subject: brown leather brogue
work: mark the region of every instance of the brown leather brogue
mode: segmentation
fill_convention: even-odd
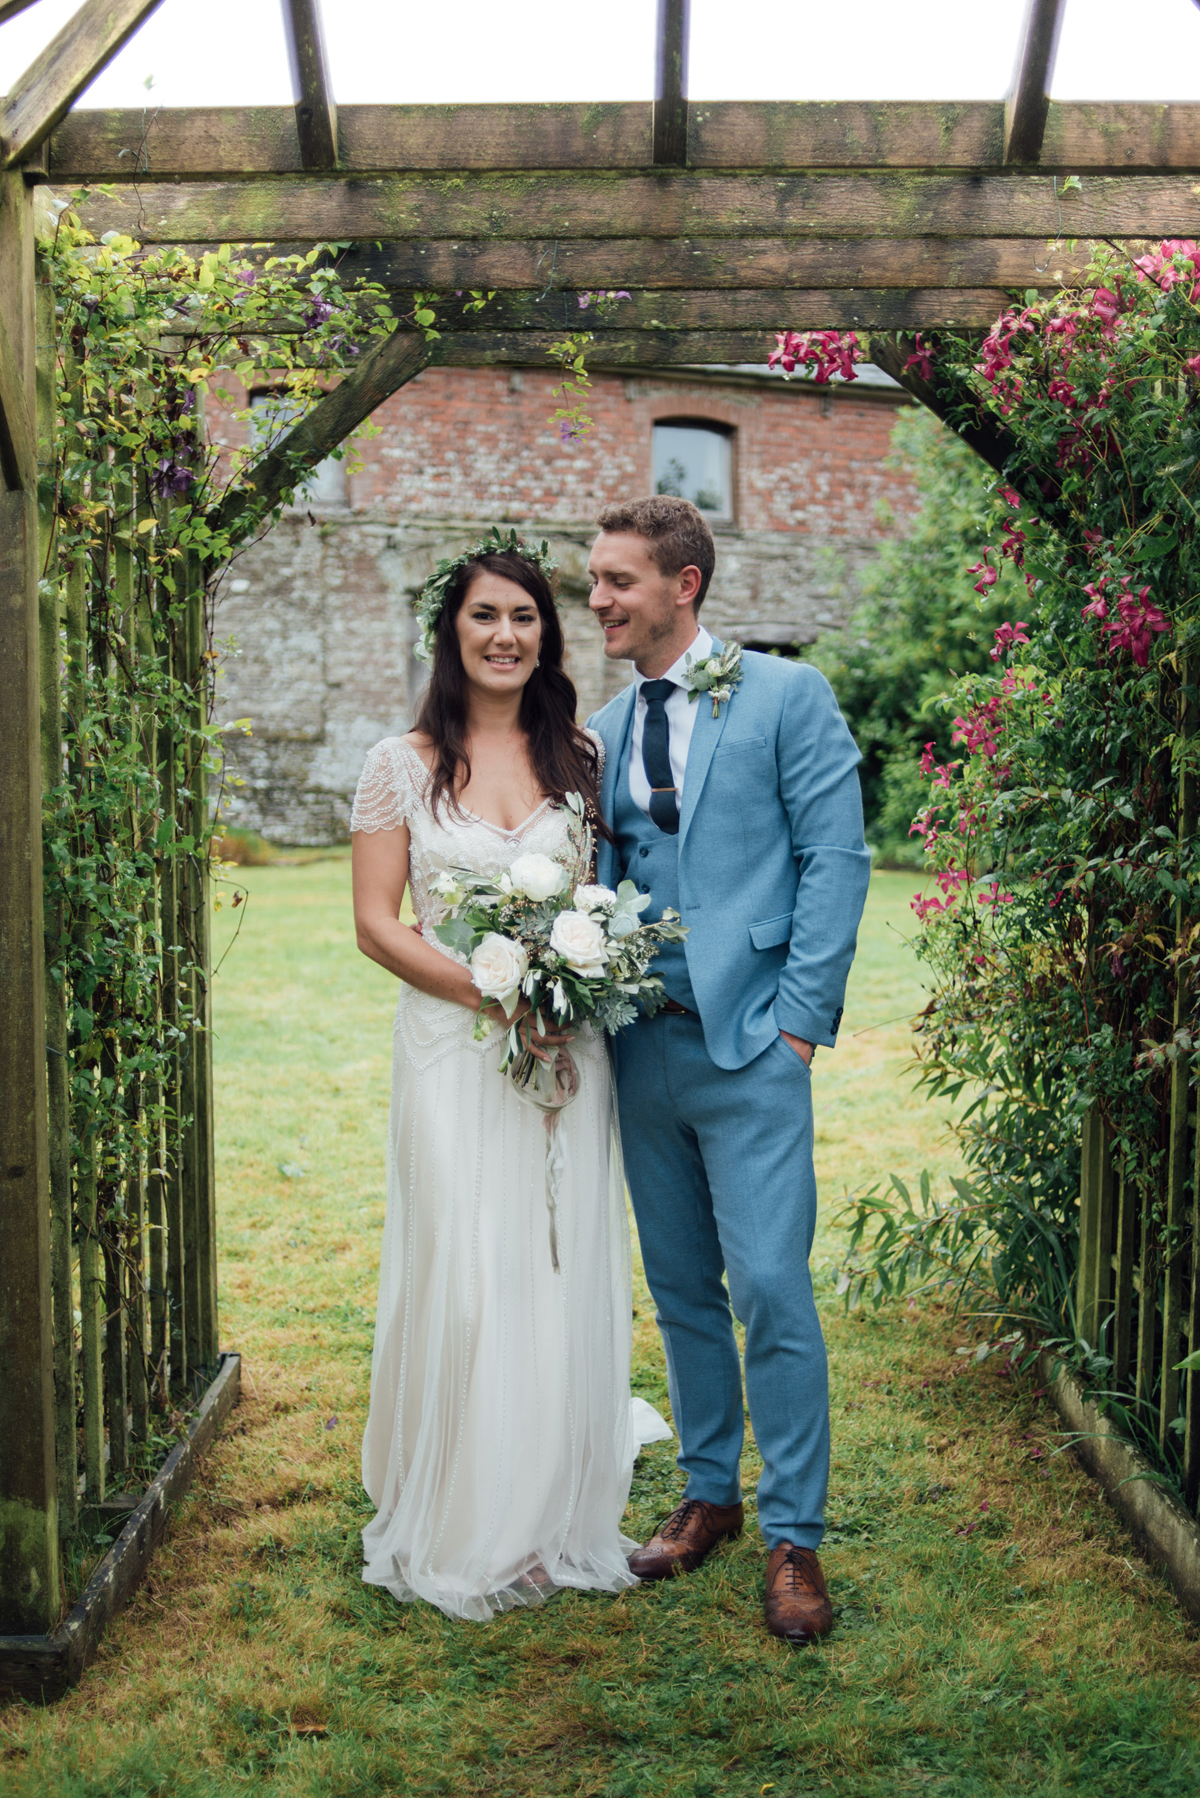
[[[833,1621],[832,1607],[816,1551],[784,1542],[772,1550],[768,1559],[765,1600],[765,1620],[770,1633],[795,1644],[811,1643],[831,1632]]]
[[[655,1581],[696,1570],[721,1539],[738,1537],[743,1529],[744,1511],[742,1503],[726,1507],[685,1499],[644,1546],[635,1550],[629,1557],[630,1571],[642,1581]]]

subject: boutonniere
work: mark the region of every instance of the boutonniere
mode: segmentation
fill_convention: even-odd
[[[742,677],[742,646],[735,642],[728,642],[720,652],[695,660],[689,655],[685,662],[685,686],[691,703],[703,693],[712,698],[714,719],[718,717],[720,704],[729,702]]]

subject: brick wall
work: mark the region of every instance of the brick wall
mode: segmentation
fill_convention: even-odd
[[[554,406],[552,370],[430,369],[378,408],[379,435],[359,447],[361,467],[346,474],[341,502],[299,508],[234,563],[220,596],[216,636],[237,643],[224,665],[218,708],[222,719],[251,718],[254,734],[237,742],[240,788],[230,817],[278,842],[323,842],[344,835],[353,788],[366,750],[383,735],[408,729],[423,670],[414,657],[411,600],[442,555],[454,554],[492,522],[518,525],[550,539],[558,561],[571,671],[585,717],[630,678],[626,665],[606,663],[587,604],[586,560],[602,505],[650,492],[652,426],[663,418],[713,422],[733,431],[734,521],[715,530],[719,565],[703,613],[709,629],[747,641],[811,641],[824,629],[839,629],[854,601],[855,577],[889,527],[880,510],[902,518],[912,505],[908,486],[885,465],[900,392],[878,385],[819,391],[752,373],[596,374],[588,408],[595,427],[582,442],[564,445],[548,420]],[[216,441],[233,439],[239,427],[210,405],[210,429]]]

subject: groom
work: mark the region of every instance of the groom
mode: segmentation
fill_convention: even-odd
[[[819,1560],[829,1459],[828,1368],[808,1268],[816,1211],[810,1066],[815,1045],[834,1045],[869,875],[854,743],[824,677],[810,666],[747,651],[715,718],[711,694],[690,698],[691,667],[722,650],[697,620],[716,563],[712,534],[698,509],[682,498],[659,496],[605,509],[589,562],[592,609],[603,630],[607,657],[634,661],[634,682],[589,721],[607,746],[601,805],[614,840],[599,847],[598,879],[611,886],[628,877],[652,897],[647,920],[674,906],[689,929],[685,943],[666,945],[655,964],[669,998],[654,1018],[642,1017],[615,1038],[618,1099],[627,1170],[648,1282],[655,1300],[687,1483],[684,1501],[629,1563],[647,1581],[694,1570],[719,1541],[741,1531],[742,1378],[730,1307],[745,1327],[745,1378],[750,1417],[765,1469],[758,1487],[758,1518],[768,1549],[765,1608],[768,1629],[791,1642],[808,1642],[829,1633],[833,1616]]]

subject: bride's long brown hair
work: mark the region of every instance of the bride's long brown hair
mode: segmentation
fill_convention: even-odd
[[[576,723],[577,693],[563,666],[564,640],[550,582],[541,569],[515,552],[487,553],[466,563],[453,577],[435,628],[431,678],[416,721],[416,729],[429,738],[434,748],[430,802],[435,815],[443,798],[457,811],[457,794],[469,782],[471,769],[466,745],[467,685],[455,623],[477,572],[488,570],[518,585],[534,600],[542,623],[540,662],[522,691],[518,723],[526,739],[531,766],[541,792],[560,804],[571,791],[582,794],[592,827],[598,835],[608,836],[599,814],[599,757],[594,743]]]

